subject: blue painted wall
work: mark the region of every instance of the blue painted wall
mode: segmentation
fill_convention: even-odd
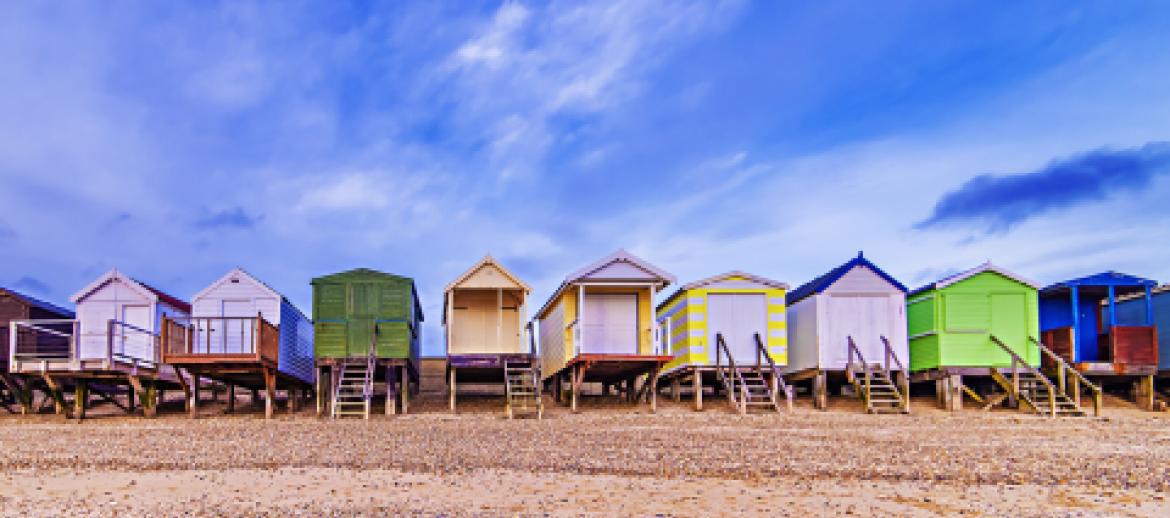
[[[1096,312],[1102,299],[1097,299],[1081,295],[1079,297],[1079,322],[1077,347],[1074,353],[1073,362],[1090,361],[1100,360],[1098,343],[1100,330],[1098,326],[1098,318]],[[1052,329],[1073,326],[1072,304],[1071,295],[1064,297],[1041,297],[1040,302],[1040,323],[1042,332]]]
[[[313,327],[311,322],[286,299],[282,298],[280,310],[280,337],[278,370],[312,384],[315,380],[313,341]]]

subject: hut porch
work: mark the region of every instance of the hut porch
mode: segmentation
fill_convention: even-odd
[[[608,396],[611,387],[616,388],[628,402],[635,403],[647,397],[652,412],[656,411],[657,405],[656,398],[662,367],[671,360],[672,356],[647,355],[594,354],[585,353],[577,355],[560,370],[551,376],[555,399],[560,403],[567,403],[573,412],[577,412],[583,384],[588,383],[601,383],[603,396]],[[641,387],[637,386],[641,378]]]

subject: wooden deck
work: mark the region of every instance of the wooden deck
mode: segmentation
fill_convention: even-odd
[[[610,387],[615,387],[631,404],[647,397],[652,413],[657,407],[656,395],[662,366],[671,360],[673,356],[648,355],[580,354],[573,358],[561,369],[548,378],[552,381],[554,394],[558,402],[568,403],[573,412],[577,411],[582,385],[586,383],[601,383],[603,388],[603,395],[608,395]],[[636,386],[640,377],[642,381],[641,389]]]
[[[408,413],[411,396],[418,393],[420,378],[419,368],[412,360],[405,358],[379,358],[375,360],[374,373],[374,388],[384,396],[386,415],[396,415],[400,404],[402,414]],[[343,358],[339,357],[320,357],[315,360],[316,376],[316,408],[318,417],[329,415],[332,393],[339,382],[340,368],[343,363],[364,362],[368,359],[364,357]]]

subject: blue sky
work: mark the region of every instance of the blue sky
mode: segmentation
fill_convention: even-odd
[[[1108,269],[1169,281],[1170,197],[1170,4],[1155,2],[1028,2],[988,6],[981,2],[645,2],[139,3],[3,3],[0,8],[0,132],[0,283],[59,302],[112,266],[187,298],[234,266],[242,266],[310,310],[310,277],[360,266],[416,277],[429,323],[424,332],[429,352],[441,350],[438,316],[443,285],[489,251],[530,282],[538,306],[567,273],[622,246],[689,281],[737,268],[798,285],[861,251],[910,286],[989,260],[1044,283]]]

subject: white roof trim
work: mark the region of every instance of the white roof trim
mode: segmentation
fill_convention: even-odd
[[[274,289],[239,267],[235,267],[226,274],[215,281],[193,296],[191,300],[192,303],[206,296],[209,292],[223,284],[229,282],[232,277],[244,277],[271,294],[274,298],[281,299],[285,298],[281,294]]]
[[[131,278],[123,274],[115,268],[113,268],[85,287],[80,290],[70,297],[71,301],[76,304],[111,280],[120,280],[136,292],[153,302],[157,303],[159,299],[158,295],[143,286]]]
[[[1043,288],[1040,284],[1030,279],[1026,278],[987,262],[981,265],[971,269],[954,275],[934,283],[935,289],[942,289],[967,279],[984,272],[993,272],[1039,290]]]
[[[664,287],[675,282],[677,278],[669,273],[638,257],[631,254],[623,249],[620,249],[615,252],[568,275],[565,280],[566,283],[572,283],[597,271],[615,262],[626,262],[659,278],[659,280],[664,281]]]
[[[786,290],[790,289],[789,285],[785,283],[754,275],[736,270],[689,283],[679,288],[682,290],[689,290],[716,283],[734,277],[742,277],[754,282],[780,289]]]
[[[445,287],[445,293],[451,291],[456,288],[477,272],[484,267],[489,265],[493,266],[497,269],[506,277],[518,285],[526,294],[531,292],[531,287],[498,262],[489,254],[487,255]]]

